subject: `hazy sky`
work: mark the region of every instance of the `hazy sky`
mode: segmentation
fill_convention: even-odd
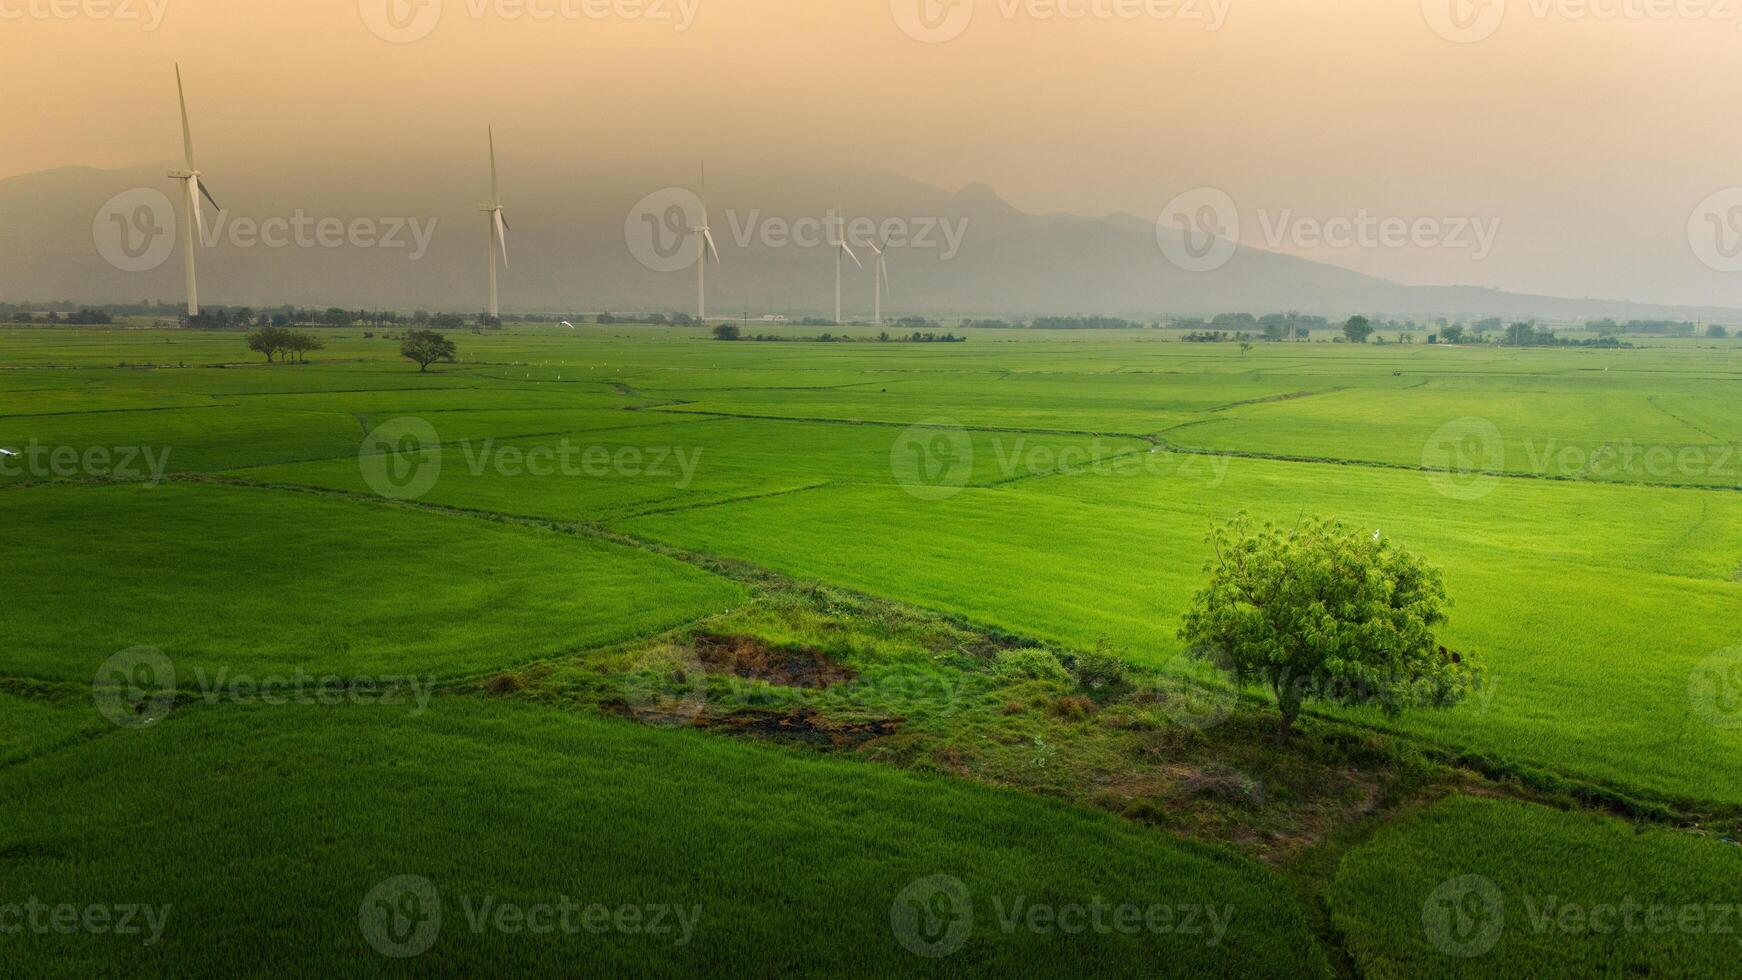
[[[1736,107],[1742,0],[955,0],[291,0],[0,0],[0,30],[10,86],[0,176],[71,164],[124,167],[177,154],[172,62],[183,63],[200,146],[238,160],[250,153],[333,164],[360,147],[401,147],[407,166],[468,139],[489,120],[506,134],[504,157],[535,153],[573,161],[577,178],[618,147],[692,157],[863,162],[951,188],[984,180],[1024,210],[1156,215],[1178,194],[1201,186],[1225,190],[1241,212],[1241,240],[1411,282],[1468,283],[1537,292],[1742,306],[1742,276],[1700,261],[1689,225],[1708,228],[1723,267],[1731,244],[1742,244],[1742,191],[1695,215],[1712,194],[1742,185],[1742,116]],[[1441,222],[1403,243],[1317,242],[1316,222],[1361,217]]]

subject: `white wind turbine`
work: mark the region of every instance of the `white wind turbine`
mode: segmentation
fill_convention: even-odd
[[[881,326],[883,322],[881,313],[883,294],[888,281],[886,254],[887,242],[880,244],[874,241],[869,245],[876,257],[875,272],[875,306],[874,321],[875,325]]]
[[[700,192],[698,196],[701,202],[702,210],[701,224],[690,227],[689,231],[697,237],[699,254],[697,266],[698,274],[698,321],[706,321],[706,268],[711,256],[714,263],[718,264],[720,259],[709,225],[709,218],[706,200],[706,186],[705,163],[701,169]]]
[[[203,174],[194,165],[194,154],[185,96],[178,63],[176,73],[182,124],[186,169],[171,171],[167,176],[184,182],[183,235],[185,246],[184,252],[188,314],[196,317],[200,311],[197,286],[195,248],[206,241],[200,200],[202,196],[221,211],[221,207],[200,179]]]
[[[846,240],[846,221],[844,212],[840,214],[840,238],[833,243],[836,252],[835,313],[834,322],[839,326],[842,322],[842,290],[843,256],[850,257],[859,268],[863,269],[863,264],[853,252]]]
[[[499,318],[497,254],[499,249],[503,266],[507,267],[506,233],[510,230],[504,218],[498,186],[497,167],[493,136],[493,126],[489,131],[492,203],[482,206],[480,210],[490,215],[488,220],[489,228],[488,262],[489,280],[489,313],[492,318]]]

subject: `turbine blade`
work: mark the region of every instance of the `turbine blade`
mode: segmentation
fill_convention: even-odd
[[[204,197],[212,204],[215,209],[222,211],[222,206],[216,201],[205,182],[201,181],[197,181],[199,190]]]
[[[712,256],[714,263],[719,264],[720,262],[719,254],[710,230],[704,228],[703,233],[707,247]]]
[[[187,180],[186,190],[192,213],[195,233],[198,237],[199,244],[204,245],[206,240],[202,209],[200,202],[201,195],[197,176],[190,176]],[[192,247],[194,243],[190,242],[188,246]]]
[[[508,266],[508,256],[506,246],[506,225],[501,210],[493,211],[494,219],[494,225],[503,260],[504,266]]]
[[[889,274],[888,274],[886,261],[880,257],[879,264],[885,288],[886,290],[890,283]]]
[[[851,258],[860,269],[863,269],[863,264],[847,243],[844,240],[841,244],[841,248],[847,256]]]
[[[184,141],[184,151],[187,169],[191,170],[195,169],[194,160],[194,154],[184,88],[178,62],[176,66],[176,74]]]
[[[491,183],[492,205],[500,205],[500,197],[498,187],[498,179],[496,157],[493,136],[493,126],[488,129],[490,151],[491,173]]]

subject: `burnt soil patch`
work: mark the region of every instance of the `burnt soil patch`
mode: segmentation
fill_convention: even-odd
[[[821,651],[803,647],[774,647],[755,637],[711,634],[699,634],[694,637],[693,648],[697,657],[709,671],[786,687],[820,689],[857,679],[856,671],[836,663]]]

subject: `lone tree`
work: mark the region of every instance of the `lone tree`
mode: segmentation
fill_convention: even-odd
[[[741,336],[741,330],[736,324],[722,323],[713,328],[713,335],[716,340],[725,341],[738,341]]]
[[[289,350],[290,338],[294,335],[292,331],[281,327],[268,327],[249,332],[247,340],[249,349],[264,355],[270,364],[278,353]]]
[[[313,334],[302,332],[291,332],[284,348],[287,357],[294,354],[298,363],[306,363],[308,353],[324,349],[324,343]]]
[[[429,365],[439,361],[453,362],[456,358],[457,348],[455,344],[445,338],[442,334],[427,330],[412,330],[405,335],[401,348],[401,355],[420,364],[420,373],[426,372]]]
[[[1350,343],[1365,343],[1375,329],[1368,318],[1359,315],[1349,318],[1343,328],[1344,335]]]
[[[1392,717],[1413,706],[1451,707],[1480,685],[1480,667],[1435,642],[1434,628],[1444,622],[1448,603],[1439,571],[1376,533],[1365,533],[1338,522],[1311,518],[1286,531],[1268,523],[1258,528],[1243,514],[1208,535],[1216,557],[1205,567],[1211,581],[1193,600],[1179,633],[1195,657],[1210,661],[1240,686],[1268,685],[1281,711],[1278,740],[1289,739],[1304,704],[1309,700],[1349,707],[1375,704]]]

